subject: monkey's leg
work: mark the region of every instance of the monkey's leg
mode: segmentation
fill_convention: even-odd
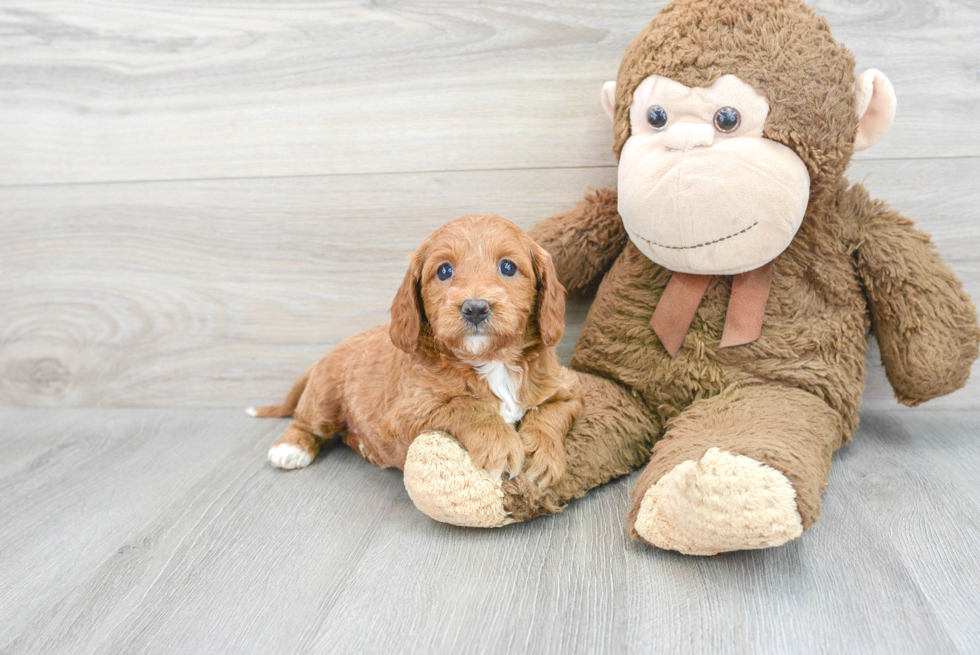
[[[832,454],[842,443],[845,433],[840,415],[819,398],[800,389],[775,386],[760,386],[729,390],[721,395],[696,402],[669,423],[663,439],[656,444],[650,464],[642,473],[633,493],[628,522],[631,534],[661,548],[693,555],[712,555],[720,552],[771,547],[799,537],[820,515],[821,494],[827,486]]]
[[[432,432],[422,434],[410,446],[405,465],[405,486],[417,507],[434,519],[451,524],[478,527],[497,527],[560,511],[568,501],[582,496],[590,489],[630,472],[649,458],[651,446],[660,432],[658,423],[628,391],[613,382],[577,372],[585,394],[584,409],[565,439],[567,473],[554,485],[544,491],[523,475],[505,482],[474,466],[469,455],[457,441],[444,433]]]

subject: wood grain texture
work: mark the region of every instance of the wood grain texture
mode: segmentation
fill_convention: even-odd
[[[276,472],[264,458],[285,422],[252,420],[238,410],[192,409],[277,401],[303,368],[345,337],[384,320],[408,253],[436,226],[464,213],[499,213],[527,227],[615,180],[610,130],[596,97],[602,82],[614,76],[623,49],[664,2],[571,0],[534,2],[297,0],[289,3],[171,0],[11,0],[0,6],[0,469],[0,653],[230,652],[733,653],[980,653],[980,581],[974,555],[980,534],[978,411],[898,413],[880,366],[871,367],[859,434],[836,458],[821,522],[800,541],[775,550],[692,559],[628,543],[623,516],[635,475],[596,490],[560,515],[492,532],[436,525],[414,509],[397,472],[376,470],[344,447],[332,448],[304,472]],[[980,5],[956,0],[814,1],[863,67],[884,69],[900,95],[896,125],[882,143],[859,156],[850,174],[928,229],[975,299],[980,297],[980,134],[973,124],[980,98]],[[980,382],[927,407],[980,409]],[[572,301],[562,351],[568,357],[589,305]],[[65,406],[156,407],[171,409],[58,409]]]
[[[189,0],[151,0],[135,4],[118,0],[10,1],[0,7],[0,184],[44,184],[74,182],[215,178],[609,165],[612,161],[610,129],[597,100],[601,83],[614,77],[626,45],[664,3],[639,0],[539,2],[385,2],[310,0],[285,3],[259,3],[231,0],[203,4]],[[972,120],[980,98],[977,72],[980,6],[954,0],[819,1],[813,5],[829,19],[836,37],[855,51],[860,69],[879,67],[892,79],[900,99],[898,119],[890,137],[860,158],[980,156],[980,136]]]
[[[178,521],[180,508],[201,491],[193,486],[204,480],[208,490],[220,481],[210,475],[216,464],[252,446],[247,436],[257,430],[272,438],[271,426],[251,423],[241,432],[221,429],[229,417],[216,414],[180,417],[160,412],[156,414],[81,410],[69,416],[47,413],[0,413],[4,451],[9,444],[15,452],[28,442],[33,452],[5,464],[0,484],[0,512],[2,516],[0,586],[4,607],[0,624],[0,643],[8,643],[16,634],[12,631],[35,617],[37,607],[55,604],[78,583],[77,576],[116,554],[123,555],[130,549],[143,547],[139,542],[124,543],[130,532],[148,518],[177,502],[173,519]],[[203,432],[209,438],[197,439]]]
[[[623,525],[633,475],[596,490],[561,514],[498,530],[471,530],[436,524],[413,508],[398,472],[377,470],[344,447],[327,448],[311,468],[296,472],[275,471],[265,460],[265,452],[286,422],[253,420],[236,410],[0,409],[0,452],[27,441],[44,444],[0,468],[0,651],[7,653],[343,652],[620,653],[976,653],[980,592],[973,558],[979,508],[971,498],[980,468],[980,412],[921,412],[898,419],[890,413],[868,412],[859,434],[835,461],[821,521],[800,540],[780,548],[711,558],[684,557],[629,542]]]
[[[106,442],[100,464],[109,475],[76,465],[74,481],[66,481],[62,474],[35,465],[6,478],[0,496],[6,517],[11,507],[26,505],[19,511],[44,528],[23,529],[19,522],[5,524],[0,540],[3,545],[4,652],[159,652],[170,641],[184,642],[181,652],[211,650],[180,631],[190,605],[199,602],[192,613],[209,623],[221,616],[228,628],[215,643],[220,651],[278,652],[275,639],[298,628],[296,609],[326,600],[332,588],[341,587],[365,540],[371,540],[394,493],[410,504],[399,482],[378,486],[361,489],[366,469],[355,456],[337,458],[329,474],[312,481],[310,476],[286,477],[266,463],[264,454],[283,429],[283,422],[254,420],[239,411],[188,413],[85,410],[63,417],[62,429],[73,429],[85,441]],[[26,504],[14,490],[20,480],[28,477],[56,500],[71,499],[55,512]],[[148,615],[177,630],[150,648],[143,627]],[[28,425],[43,414],[4,414],[4,428],[9,420]],[[147,459],[136,461],[120,441],[135,443]],[[202,593],[195,601],[190,591],[176,589],[189,582]],[[330,516],[327,532],[308,528]],[[256,616],[247,615],[238,601],[245,596]],[[362,518],[353,526],[346,520],[351,516]],[[126,648],[113,648],[115,642],[126,642]],[[249,587],[243,597],[237,584]]]
[[[855,438],[861,446],[843,450],[838,466],[841,475],[857,486],[908,566],[909,573],[938,612],[937,617],[962,653],[980,653],[980,570],[977,565],[976,544],[980,544],[980,503],[975,492],[980,486],[980,462],[977,457],[979,416],[974,412],[950,412],[913,417],[886,412],[865,412],[862,416],[862,429]],[[957,548],[944,548],[947,543],[961,543]]]
[[[279,179],[88,185],[1,189],[0,311],[0,404],[62,406],[242,406],[279,400],[302,370],[347,336],[387,320],[387,309],[403,274],[407,255],[435,227],[466,212],[498,213],[526,227],[580,199],[589,188],[615,185],[614,168],[526,171],[498,171]],[[980,232],[976,229],[980,160],[905,160],[855,163],[851,174],[933,233],[937,244],[975,298],[980,298]],[[896,406],[880,367],[871,371],[866,398],[874,406]],[[930,405],[944,407],[980,407],[976,385]],[[568,354],[588,307],[569,312],[563,353]]]

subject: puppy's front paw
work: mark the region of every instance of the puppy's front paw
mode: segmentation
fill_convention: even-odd
[[[564,475],[566,468],[566,458],[563,450],[540,449],[528,455],[528,463],[524,475],[536,483],[540,489],[544,490],[552,486]]]
[[[522,470],[525,458],[524,446],[516,431],[512,430],[484,435],[467,435],[459,440],[469,452],[475,465],[486,470],[493,476],[499,478],[506,472],[510,478],[516,477]]]
[[[552,486],[564,475],[566,468],[566,461],[563,435],[557,435],[534,422],[522,424],[519,432],[527,454],[527,467],[525,471],[525,476],[536,483],[540,489],[544,490]]]
[[[268,456],[271,463],[280,468],[285,469],[297,469],[307,467],[312,461],[313,457],[305,450],[299,446],[288,443],[277,443],[269,451]]]

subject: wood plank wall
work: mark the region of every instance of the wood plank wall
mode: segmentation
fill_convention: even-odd
[[[616,183],[610,129],[597,98],[602,82],[613,77],[626,44],[654,15],[663,2],[342,2],[303,0],[286,3],[98,0],[11,0],[0,6],[0,405],[69,406],[237,406],[278,399],[305,366],[348,335],[384,320],[407,255],[431,229],[465,212],[499,213],[526,227],[579,199],[588,189]],[[929,230],[974,297],[980,298],[980,107],[980,7],[950,0],[823,0],[813,3],[857,56],[859,69],[878,67],[890,77],[900,98],[896,125],[881,144],[857,156],[850,173]],[[892,407],[891,394],[873,351],[866,405]],[[975,383],[930,407],[980,407],[980,384]],[[574,306],[569,321],[573,331],[585,308]]]

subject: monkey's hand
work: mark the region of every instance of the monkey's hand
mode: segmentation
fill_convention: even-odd
[[[854,260],[865,290],[872,316],[872,328],[879,344],[887,376],[900,402],[912,406],[957,390],[966,383],[973,361],[978,357],[980,337],[976,311],[957,276],[942,260],[927,234],[914,228],[912,222],[880,201],[872,200],[862,185],[855,185],[848,193],[858,212],[858,236]]]
[[[616,191],[605,189],[589,194],[573,208],[544,220],[528,231],[531,237],[551,255],[557,271],[559,280],[571,296],[583,296],[592,294],[607,271],[626,245],[628,237],[618,212]]]

